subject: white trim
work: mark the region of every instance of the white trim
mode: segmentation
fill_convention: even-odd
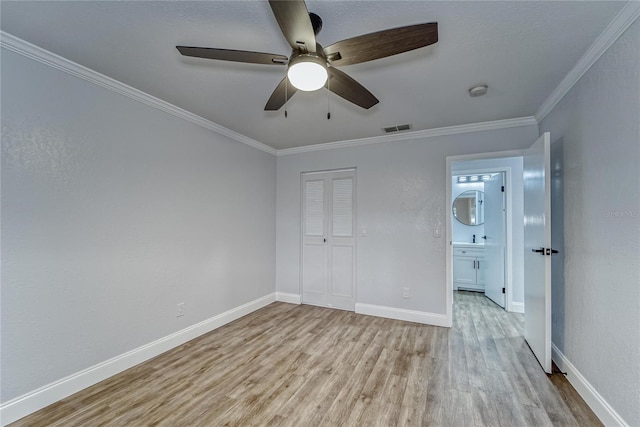
[[[553,360],[561,371],[566,372],[566,377],[569,382],[601,421],[606,426],[617,426],[628,427],[629,425],[611,406],[597,391],[588,381],[558,348],[554,343],[552,347]]]
[[[594,42],[539,108],[535,115],[538,122],[541,122],[573,87],[579,80],[591,67],[625,31],[640,15],[640,2],[632,0],[627,3]]]
[[[301,304],[301,295],[297,294],[290,293],[276,292],[276,301],[277,301],[294,304]]]
[[[511,301],[511,310],[508,310],[515,313],[524,313],[525,306],[524,308],[524,302],[515,302]]]
[[[514,150],[511,150],[495,152],[488,152],[476,153],[461,155],[448,156],[447,158],[450,158],[452,162],[462,162],[470,160],[495,159],[507,158],[514,157],[522,157],[526,150],[522,149],[518,149]],[[461,172],[459,170],[451,171],[457,174],[457,173]]]
[[[452,243],[453,239],[452,232],[452,216],[451,212],[452,200],[452,167],[453,161],[451,156],[447,156],[445,161],[446,165],[445,194],[445,225],[444,238],[446,239],[445,262],[446,273],[445,274],[445,301],[446,307],[445,312],[446,316],[446,320],[451,326],[453,323],[453,248]]]
[[[331,173],[347,172],[351,172],[355,173],[356,169],[355,167],[352,167],[348,168],[342,168],[336,169],[320,170],[314,171],[300,172],[304,175],[309,175],[309,176],[313,175]]]
[[[355,313],[360,314],[386,318],[405,321],[437,326],[451,327],[451,322],[447,315],[397,308],[360,303],[356,303],[355,308]]]
[[[76,373],[6,402],[0,406],[0,419],[3,426],[13,422],[64,398],[134,366],[148,360],[189,341],[266,306],[275,301],[276,294],[272,293],[232,309],[169,335]]]
[[[624,32],[640,15],[640,2],[631,0],[627,3],[540,107],[534,116],[515,118],[429,129],[403,133],[319,144],[277,150],[267,145],[180,108],[76,63],[25,41],[0,30],[0,46],[34,60],[140,102],[237,141],[277,156],[389,142],[394,142],[449,135],[533,125],[537,125],[556,105],[599,58]]]
[[[234,140],[274,155],[283,155],[388,142],[392,142],[448,135],[492,130],[533,125],[538,125],[536,119],[532,116],[422,130],[411,132],[327,143],[277,150],[269,146],[160,99],[125,84],[30,43],[8,33],[0,30],[0,46],[6,49],[109,90],[197,125]]]
[[[390,135],[384,135],[366,138],[357,139],[304,146],[277,150],[277,156],[333,149],[338,148],[356,147],[357,146],[419,139],[456,134],[484,131],[526,126],[537,125],[538,123],[533,116],[492,121],[437,128],[416,131]]]
[[[276,154],[276,149],[220,125],[148,94],[109,77],[27,42],[8,33],[0,30],[0,46],[18,54],[74,76],[127,97],[134,100],[192,123],[234,140],[274,155]]]

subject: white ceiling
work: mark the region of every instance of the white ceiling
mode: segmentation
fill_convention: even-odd
[[[326,1],[308,0],[308,10],[320,15],[325,23],[317,40],[324,46],[358,35],[405,25],[435,21],[439,22],[439,42],[432,46],[384,59],[341,68],[375,94],[381,103],[366,111],[322,89],[311,93],[298,92],[288,104],[288,119],[282,111],[264,112],[264,105],[286,71],[285,67],[235,63],[182,57],[175,48],[176,44],[257,51],[289,55],[291,50],[280,32],[267,1],[61,1],[25,2],[1,1],[1,29],[20,38],[277,149],[382,135],[381,127],[409,123],[418,130],[504,119],[532,116],[625,4],[611,1],[518,1],[496,2],[367,1]],[[478,83],[488,84],[489,92],[485,97],[469,98],[467,89]],[[331,110],[331,121],[326,119],[328,102]]]

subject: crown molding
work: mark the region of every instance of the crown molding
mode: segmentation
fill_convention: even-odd
[[[122,95],[139,102],[229,138],[233,140],[250,146],[273,155],[277,154],[276,150],[269,146],[190,112],[97,72],[30,43],[3,31],[0,31],[0,47],[4,48],[36,61]]]
[[[283,155],[388,142],[403,141],[413,139],[498,129],[538,124],[534,117],[527,117],[461,125],[366,138],[334,142],[277,150],[267,145],[176,106],[67,59],[30,43],[6,32],[0,30],[0,47],[11,51],[109,90],[197,125],[234,140],[274,155]]]
[[[576,64],[539,108],[535,116],[538,122],[541,122],[573,87],[579,80],[591,67],[625,31],[628,27],[640,17],[640,1],[632,0],[625,5],[607,27],[594,42]]]
[[[366,138],[325,143],[277,150],[278,156],[341,148],[353,147],[365,145],[412,140],[457,134],[494,130],[525,126],[537,125],[538,123],[533,116],[525,117],[492,121],[445,127],[422,130],[389,135],[385,135]]]
[[[538,125],[598,59],[624,32],[628,27],[640,17],[640,1],[631,0],[621,10],[540,107],[534,116],[468,124],[365,138],[325,143],[277,150],[267,145],[159,99],[39,47],[0,30],[0,46],[9,50],[130,98],[239,142],[277,156],[389,142],[394,142],[473,132],[492,130],[523,126]]]

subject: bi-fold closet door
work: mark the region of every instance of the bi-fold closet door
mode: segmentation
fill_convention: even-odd
[[[302,248],[301,265],[302,303],[351,310],[355,309],[355,265],[356,259],[355,218],[355,169],[338,171],[306,173],[302,175]]]

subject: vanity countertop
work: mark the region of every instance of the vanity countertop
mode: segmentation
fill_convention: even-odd
[[[482,247],[484,246],[484,242],[479,243],[463,242],[452,242],[452,245],[457,246],[477,247]]]

